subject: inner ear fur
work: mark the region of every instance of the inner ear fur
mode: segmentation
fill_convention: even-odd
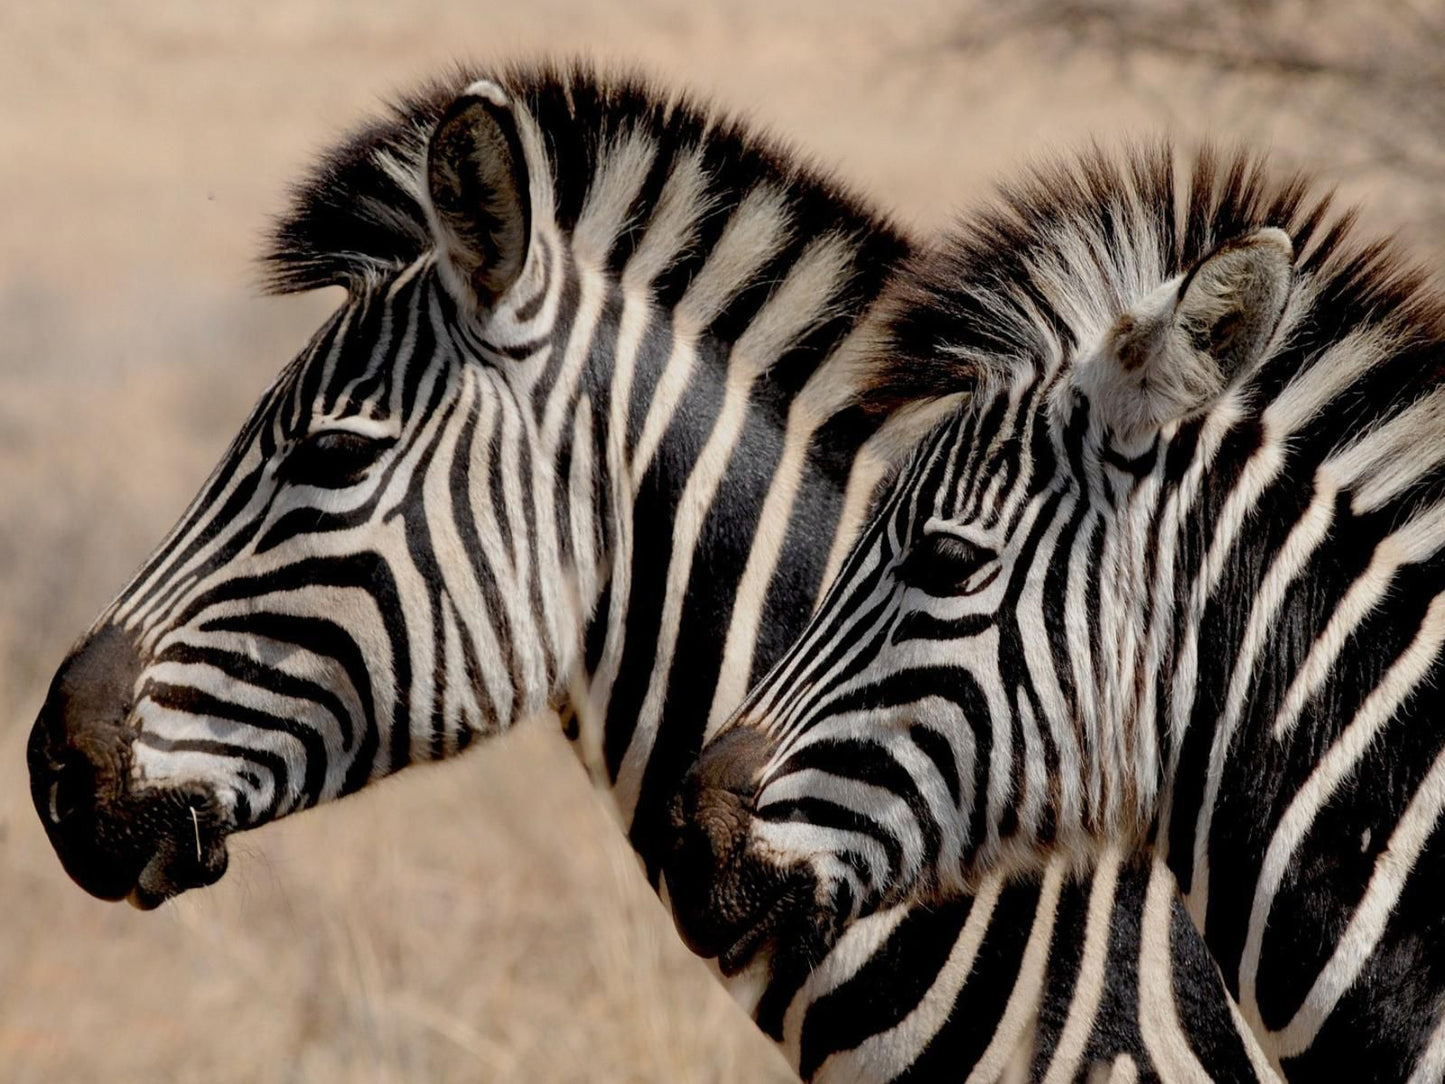
[[[1202,408],[1237,377],[1251,368],[1266,352],[1282,318],[1292,281],[1294,247],[1285,231],[1270,226],[1224,244],[1194,266],[1182,279],[1167,283],[1118,319],[1105,338],[1099,355],[1081,368],[1078,381],[1112,428],[1123,436],[1135,436]]]
[[[1195,266],[1180,286],[1176,317],[1178,331],[1194,349],[1213,359],[1225,384],[1262,356],[1282,316],[1292,277],[1293,245],[1285,231],[1270,227],[1226,244]]]
[[[493,82],[480,81],[473,84],[449,106],[431,135],[427,150],[426,178],[442,276],[457,300],[474,311],[490,309],[520,276],[526,260],[531,230],[531,209],[526,161],[514,113],[506,93]]]

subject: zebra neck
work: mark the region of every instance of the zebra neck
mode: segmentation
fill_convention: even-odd
[[[605,412],[613,422],[609,548],[604,579],[587,630],[579,676],[565,696],[575,713],[566,729],[589,772],[608,786],[634,845],[655,874],[666,806],[710,725],[720,722],[802,626],[825,582],[825,568],[837,559],[856,530],[881,464],[857,453],[878,426],[860,412],[842,407],[850,396],[833,363],[848,363],[875,331],[856,328],[808,368],[809,378],[790,385],[758,361],[757,344],[694,334],[668,314],[654,312],[644,321],[622,306],[616,335],[617,359]]]

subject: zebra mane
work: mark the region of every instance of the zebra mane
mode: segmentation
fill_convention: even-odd
[[[681,151],[700,150],[708,178],[708,212],[725,212],[753,187],[767,182],[784,195],[797,237],[809,237],[825,228],[845,234],[861,245],[870,239],[883,244],[890,259],[903,255],[907,244],[883,217],[790,147],[684,95],[661,91],[634,73],[602,74],[582,62],[564,66],[549,64],[518,65],[491,72],[463,69],[392,101],[386,112],[328,150],[292,192],[291,206],[277,219],[262,257],[263,283],[271,293],[292,293],[336,284],[354,290],[410,264],[434,246],[424,210],[424,164],[428,137],[446,108],[461,90],[480,77],[498,82],[541,129],[549,160],[549,180],[558,226],[565,230],[575,224],[587,193],[623,136],[652,137],[658,153],[612,256],[619,267],[646,226],[649,212],[658,199],[670,165]]]
[[[1002,187],[993,205],[963,218],[943,242],[914,258],[910,268],[895,279],[890,298],[890,351],[869,373],[865,404],[881,412],[958,393],[990,378],[1006,380],[1017,369],[1050,369],[1075,348],[1094,340],[1145,293],[1181,274],[1229,239],[1266,226],[1282,228],[1293,239],[1297,274],[1313,283],[1312,299],[1295,332],[1326,346],[1351,330],[1388,329],[1392,338],[1445,343],[1445,305],[1419,266],[1403,259],[1391,240],[1351,243],[1356,213],[1330,214],[1331,192],[1318,192],[1302,173],[1273,178],[1261,156],[1244,150],[1223,153],[1208,147],[1182,162],[1167,143],[1154,143],[1111,155],[1095,146],[1081,155],[1033,169],[1022,181]],[[1290,352],[1297,367],[1317,352]]]

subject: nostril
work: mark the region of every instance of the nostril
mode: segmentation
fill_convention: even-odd
[[[57,766],[55,777],[49,786],[47,811],[51,823],[58,826],[68,819],[78,810],[88,804],[88,796],[94,794],[94,773],[89,764],[71,759]]]
[[[136,872],[147,860],[155,845],[134,814],[140,808],[127,793],[134,730],[128,723],[134,689],[142,664],[131,636],[120,629],[101,628],[76,648],[57,671],[32,730],[27,747],[32,803],[66,872],[93,894],[106,899],[120,898],[134,885]]]
[[[685,777],[670,806],[671,848],[678,865],[695,867],[696,875],[708,880],[708,869],[727,860],[745,843],[753,816],[761,772],[772,746],[764,737],[743,728],[726,731],[708,745]]]

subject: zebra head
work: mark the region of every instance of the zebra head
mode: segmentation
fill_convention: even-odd
[[[1172,235],[1125,246],[1114,234],[1136,202],[1168,207],[1173,181],[1162,167],[1154,188],[1132,193],[1124,176],[1113,220],[1086,204],[1076,219],[1044,213],[1062,197],[1037,191],[928,257],[908,276],[895,324],[896,376],[876,392],[887,399],[962,392],[958,409],[917,446],[879,498],[872,518],[806,629],[705,748],[674,803],[676,879],[693,886],[679,910],[696,947],[738,967],[757,949],[786,937],[827,941],[849,919],[895,901],[970,890],[980,872],[1026,868],[1044,851],[1062,846],[1085,858],[1104,840],[1129,842],[1147,830],[1164,772],[1154,729],[1153,679],[1171,622],[1149,610],[1159,562],[1157,492],[1161,477],[1190,463],[1203,418],[1236,409],[1242,383],[1281,337],[1296,274],[1286,211],[1236,223],[1237,232],[1191,240],[1197,254],[1181,261]],[[1115,294],[1097,287],[1102,268]]]
[[[857,384],[847,361],[874,332],[864,315],[908,249],[907,240],[827,178],[715,112],[632,78],[541,66],[415,97],[326,157],[279,228],[269,267],[278,290],[343,285],[348,298],[269,390],[188,512],[59,669],[30,738],[33,801],[68,871],[94,894],[149,905],[224,872],[226,835],[355,790],[414,761],[440,758],[547,706],[563,710],[584,761],[613,784],[636,842],[664,834],[667,799],[702,741],[703,720],[655,741],[674,675],[688,703],[744,689],[754,643],[770,634],[785,645],[816,595],[826,558],[805,541],[852,528],[862,509],[843,500],[855,452],[882,424],[847,408]],[[718,636],[664,631],[695,606],[734,614],[724,653]],[[777,527],[754,546],[754,523],[766,507]],[[772,466],[744,453],[743,436],[766,446]],[[696,576],[666,557],[674,550],[697,563]]]
[[[593,537],[561,553],[557,534],[536,523],[529,492],[553,484],[556,421],[528,408],[548,353],[534,338],[558,303],[547,267],[566,257],[564,238],[535,221],[536,137],[499,84],[478,81],[434,116],[418,109],[415,147],[353,146],[417,200],[414,222],[389,221],[374,207],[370,225],[399,255],[348,271],[346,301],[267,391],[188,511],[59,668],[30,738],[33,800],[68,873],[97,896],[152,906],[182,889],[212,882],[226,869],[226,834],[344,794],[417,759],[442,757],[546,702],[597,562]],[[283,288],[335,280],[318,253],[293,253],[275,272]],[[341,222],[351,192],[307,213]],[[585,465],[596,452],[584,433],[573,452]]]
[[[557,699],[576,654],[612,523],[607,473],[618,465],[589,403],[590,338],[568,335],[589,305],[648,168],[645,141],[622,131],[571,132],[575,144],[617,136],[607,176],[571,178],[558,160],[572,145],[543,141],[538,102],[573,104],[566,76],[512,77],[405,102],[391,122],[363,132],[324,163],[281,226],[271,268],[280,290],[343,284],[348,298],[268,390],[189,510],[60,667],[29,740],[33,801],[66,868],[91,893],[148,906],[224,873],[226,835],[355,790],[414,761],[443,757]]]

